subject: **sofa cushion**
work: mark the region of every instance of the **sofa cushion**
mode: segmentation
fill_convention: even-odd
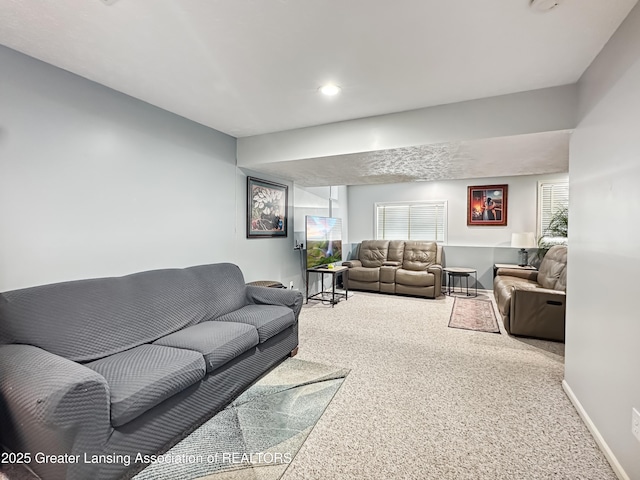
[[[387,259],[388,261],[397,262],[403,262],[405,241],[401,240],[390,240],[389,245]]]
[[[355,267],[348,270],[348,281],[371,282],[378,282],[380,275],[380,268],[378,267],[369,268],[365,267]]]
[[[415,271],[426,271],[428,267],[437,262],[437,242],[413,241],[405,241],[403,264],[403,269]]]
[[[566,275],[567,253],[567,247],[563,245],[555,245],[546,253],[540,265],[537,280],[543,288],[566,291]]]
[[[240,309],[217,318],[215,321],[222,322],[237,322],[252,325],[257,329],[259,337],[259,342],[262,343],[289,327],[295,324],[295,317],[293,311],[289,308],[281,306],[269,305],[248,305]]]
[[[153,270],[120,277],[81,280],[34,287],[3,293],[0,303],[0,338],[5,343],[30,344],[77,362],[88,362],[149,343],[187,326],[236,310],[246,304],[244,277],[236,265],[225,263],[178,269]]]
[[[408,286],[425,287],[434,286],[435,280],[435,275],[424,271],[415,271],[402,268],[397,270],[396,275],[396,284],[406,285]]]
[[[191,350],[199,352],[203,355],[206,365],[207,372],[211,372],[255,346],[259,344],[259,336],[255,327],[247,324],[215,321],[207,321],[184,329],[156,340],[153,344]]]
[[[382,266],[387,257],[389,245],[389,240],[366,240],[361,242],[361,244],[359,248],[358,257],[364,267],[374,268]]]
[[[95,371],[104,377],[109,385],[111,405],[111,423],[115,428],[123,425],[177,393],[204,378],[206,369],[203,356],[198,352],[156,345],[142,345],[84,365]]]

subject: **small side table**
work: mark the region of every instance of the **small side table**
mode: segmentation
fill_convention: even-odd
[[[501,268],[515,269],[522,270],[527,270],[534,271],[537,269],[536,268],[530,265],[521,266],[516,264],[504,264],[498,263],[493,265],[493,278],[495,278],[497,273],[497,270]]]
[[[460,289],[460,293],[462,293],[462,278],[466,278],[466,296],[471,297],[477,297],[477,270],[471,268],[457,267],[447,267],[442,270],[447,274],[447,294],[450,296],[456,293],[455,290],[455,277],[459,278]],[[469,294],[469,277],[474,274],[474,280],[475,294]]]
[[[306,303],[308,303],[309,299],[324,299],[324,294],[330,294],[331,296],[330,302],[333,307],[342,298],[348,301],[348,282],[345,282],[345,293],[336,293],[336,281],[337,275],[341,273],[347,276],[348,281],[348,272],[349,268],[345,266],[339,266],[331,269],[329,268],[310,268],[306,270]],[[317,273],[321,275],[321,291],[312,295],[309,295],[309,273]],[[332,290],[329,292],[323,290],[324,282],[324,274],[328,274],[332,276]]]

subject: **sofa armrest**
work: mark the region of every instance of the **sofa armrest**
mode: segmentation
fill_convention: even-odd
[[[362,267],[362,264],[360,260],[352,260],[348,261],[344,261],[342,264],[342,266],[346,266],[350,268],[358,267]]]
[[[435,275],[435,284],[434,282],[435,290],[434,295],[437,299],[442,293],[442,277],[443,269],[442,265],[438,264],[434,264],[427,267],[427,271]]]
[[[566,296],[565,292],[541,288],[520,288],[516,286],[512,291],[510,306],[510,334],[521,335],[560,341],[564,341],[565,335],[565,310]]]
[[[383,266],[389,266],[398,267],[402,266],[402,262],[396,261],[384,261],[383,264]]]
[[[0,441],[15,452],[29,452],[31,456],[31,467],[41,478],[91,478],[96,466],[83,461],[85,453],[89,456],[101,452],[112,431],[110,420],[110,393],[106,380],[96,372],[82,365],[33,346],[32,345],[0,345],[0,418],[2,425],[0,432]],[[36,452],[52,455],[80,455],[80,463],[39,463],[34,461]]]
[[[496,273],[496,276],[509,276],[521,278],[534,281],[537,281],[538,271],[536,270],[529,270],[509,268],[499,268]]]
[[[300,312],[302,307],[303,300],[303,296],[301,292],[296,290],[281,289],[275,288],[261,287],[248,285],[246,288],[246,298],[249,304],[279,305],[287,307],[293,310],[297,321]]]

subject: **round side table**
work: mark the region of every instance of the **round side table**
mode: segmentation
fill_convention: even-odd
[[[455,289],[455,278],[459,278],[460,294],[464,293],[462,290],[462,278],[465,278],[466,282],[466,296],[471,297],[477,297],[477,270],[471,268],[457,267],[447,267],[442,270],[447,274],[447,295],[451,296],[456,294]],[[474,277],[474,294],[469,294],[469,278],[472,274]]]

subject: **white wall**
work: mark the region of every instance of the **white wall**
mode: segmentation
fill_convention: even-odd
[[[72,279],[117,275],[150,269],[228,261],[240,263],[247,278],[265,277],[278,280],[298,272],[292,248],[292,238],[247,241],[245,227],[246,211],[245,174],[236,167],[236,142],[233,138],[0,46],[0,219],[0,291]]]
[[[349,238],[354,244],[366,239],[373,239],[375,234],[375,226],[374,203],[379,202],[417,201],[432,200],[446,200],[448,204],[448,246],[482,246],[493,247],[510,245],[512,232],[536,231],[537,182],[568,182],[568,174],[554,174],[510,177],[493,177],[480,179],[376,185],[348,186],[349,218]],[[486,226],[467,226],[467,187],[473,185],[493,185],[496,184],[508,184],[508,212],[507,227]]]
[[[439,106],[318,126],[238,139],[238,165],[249,168],[262,163],[310,158],[445,142],[505,136],[559,130],[572,129],[576,125],[577,91],[575,84]]]
[[[348,187],[349,223],[349,237],[352,243],[359,243],[363,240],[375,238],[375,221],[374,206],[376,202],[389,202],[439,200],[446,200],[448,205],[447,228],[448,234],[447,243],[444,247],[443,265],[473,268],[477,270],[478,288],[491,290],[493,286],[493,264],[498,263],[517,263],[519,259],[517,249],[510,248],[511,233],[529,231],[536,232],[538,182],[568,182],[568,174],[546,175],[519,176],[431,182],[422,182]],[[494,185],[497,184],[508,184],[508,221],[505,227],[467,225],[467,187],[473,185]]]
[[[348,210],[347,186],[319,187],[302,187],[295,184],[295,202],[294,211],[295,239],[300,243],[305,244],[305,216],[312,215],[341,218],[343,222],[342,242],[344,254],[344,247],[348,242]],[[306,245],[304,249],[297,251],[300,268],[300,275],[294,281],[294,287],[306,291],[306,275],[303,274],[305,265]],[[310,295],[320,290],[318,276],[312,275],[310,279]],[[326,276],[325,280],[327,289],[330,276]]]
[[[290,281],[299,286],[300,276],[299,254],[294,249],[294,230],[297,226],[295,221],[294,194],[293,183],[247,170],[239,169],[237,180],[237,222],[239,233],[236,244],[238,251],[236,262],[244,273],[246,281],[265,280],[273,280],[281,282],[288,287]],[[287,237],[257,238],[246,238],[247,208],[247,175],[283,184],[288,186],[288,227]]]
[[[640,271],[640,251],[636,242],[640,235],[638,218],[640,209],[640,48],[640,6],[636,6],[579,82],[581,111],[584,115],[573,135],[570,147],[570,200],[565,378],[565,387],[578,407],[583,409],[587,420],[608,449],[621,478],[640,479],[640,443],[631,435],[631,408],[640,409],[640,316],[637,303],[638,291],[635,279]]]

